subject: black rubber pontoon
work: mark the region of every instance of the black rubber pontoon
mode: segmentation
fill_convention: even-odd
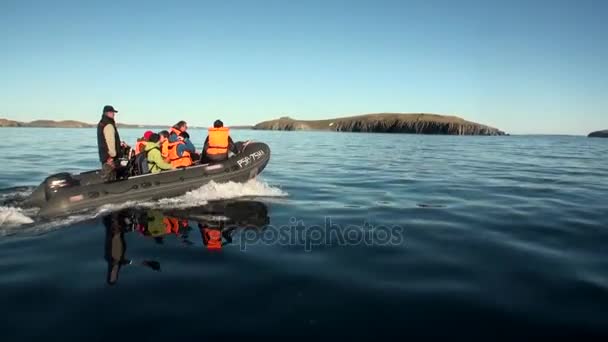
[[[240,153],[221,163],[199,165],[153,174],[135,176],[109,183],[103,183],[98,170],[73,175],[68,173],[62,173],[50,176],[45,179],[22,205],[26,207],[40,207],[38,215],[44,217],[54,217],[101,206],[110,203],[123,203],[129,201],[144,201],[179,196],[213,181],[217,183],[236,182],[245,182],[255,177],[264,169],[270,158],[270,149],[266,144],[254,142],[246,145]]]

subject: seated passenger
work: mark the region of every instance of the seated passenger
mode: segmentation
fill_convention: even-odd
[[[195,146],[191,142],[189,134],[186,132],[181,132],[180,136],[186,144],[186,146],[191,145],[188,151],[190,152],[190,156],[193,162],[195,161],[199,161],[200,159],[200,154],[196,152],[196,150]]]
[[[168,137],[170,141],[174,141],[177,140],[181,133],[186,132],[188,128],[188,126],[186,122],[182,120],[177,123],[170,128],[169,133],[169,137]]]
[[[214,123],[214,127],[208,129],[208,135],[204,143],[203,152],[206,158],[206,161],[215,162],[219,162],[228,159],[228,152],[230,151],[237,155],[238,149],[229,135],[229,128],[223,126],[223,122],[217,119]]]
[[[164,160],[168,162],[169,162],[169,153],[168,149],[169,143],[168,139],[169,137],[169,132],[165,130],[159,132],[160,139],[159,143],[161,148],[161,154]]]
[[[140,152],[144,151],[145,145],[146,147],[146,142],[148,141],[153,132],[149,130],[145,132],[142,138],[138,138],[135,145],[135,155],[139,154]]]
[[[160,148],[159,144],[160,136],[157,134],[152,134],[146,143],[145,150],[147,159],[148,167],[150,173],[158,173],[164,170],[170,170],[175,168],[169,163],[165,161],[162,157]]]
[[[168,142],[168,157],[171,164],[172,165],[177,168],[180,167],[187,167],[192,165],[192,154],[194,154],[196,150],[194,145],[191,142],[187,133],[185,131],[178,134],[170,134]]]

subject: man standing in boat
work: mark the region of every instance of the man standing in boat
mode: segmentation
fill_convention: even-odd
[[[119,165],[117,160],[122,157],[121,140],[114,119],[115,115],[118,111],[113,108],[113,106],[107,105],[103,109],[102,117],[98,124],[97,131],[97,137],[100,161],[102,165],[101,170],[101,176],[104,181],[108,182],[116,180],[116,170]]]

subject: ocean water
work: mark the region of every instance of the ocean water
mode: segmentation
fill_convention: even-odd
[[[234,130],[233,139],[268,142],[272,152],[270,163],[257,180],[244,184],[211,184],[178,198],[144,203],[117,203],[47,222],[36,218],[35,210],[20,208],[18,204],[46,175],[62,171],[79,172],[98,167],[94,129],[2,129],[0,143],[3,152],[0,176],[0,335],[3,341],[17,341],[54,336],[63,340],[107,341],[117,339],[163,340],[185,338],[191,340],[219,336],[282,336],[353,337],[404,336],[514,338],[548,336],[608,337],[608,139],[561,136],[476,137]],[[124,140],[132,143],[142,131],[121,129]],[[202,145],[205,131],[190,132],[198,148]]]

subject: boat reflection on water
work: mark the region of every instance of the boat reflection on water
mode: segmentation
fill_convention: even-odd
[[[206,205],[184,209],[171,209],[165,210],[137,208],[130,208],[108,214],[101,219],[105,228],[105,259],[108,265],[107,274],[107,281],[111,286],[117,282],[121,268],[128,265],[137,265],[157,271],[161,271],[161,263],[156,260],[147,260],[135,261],[126,257],[127,245],[124,234],[134,234],[153,241],[157,244],[164,244],[166,238],[175,237],[185,246],[193,246],[202,244],[207,250],[216,251],[231,243],[234,233],[239,230],[250,229],[263,230],[269,222],[268,209],[264,203],[257,201],[219,201],[210,202]],[[200,235],[202,242],[195,243],[191,239],[192,234],[197,231]]]

